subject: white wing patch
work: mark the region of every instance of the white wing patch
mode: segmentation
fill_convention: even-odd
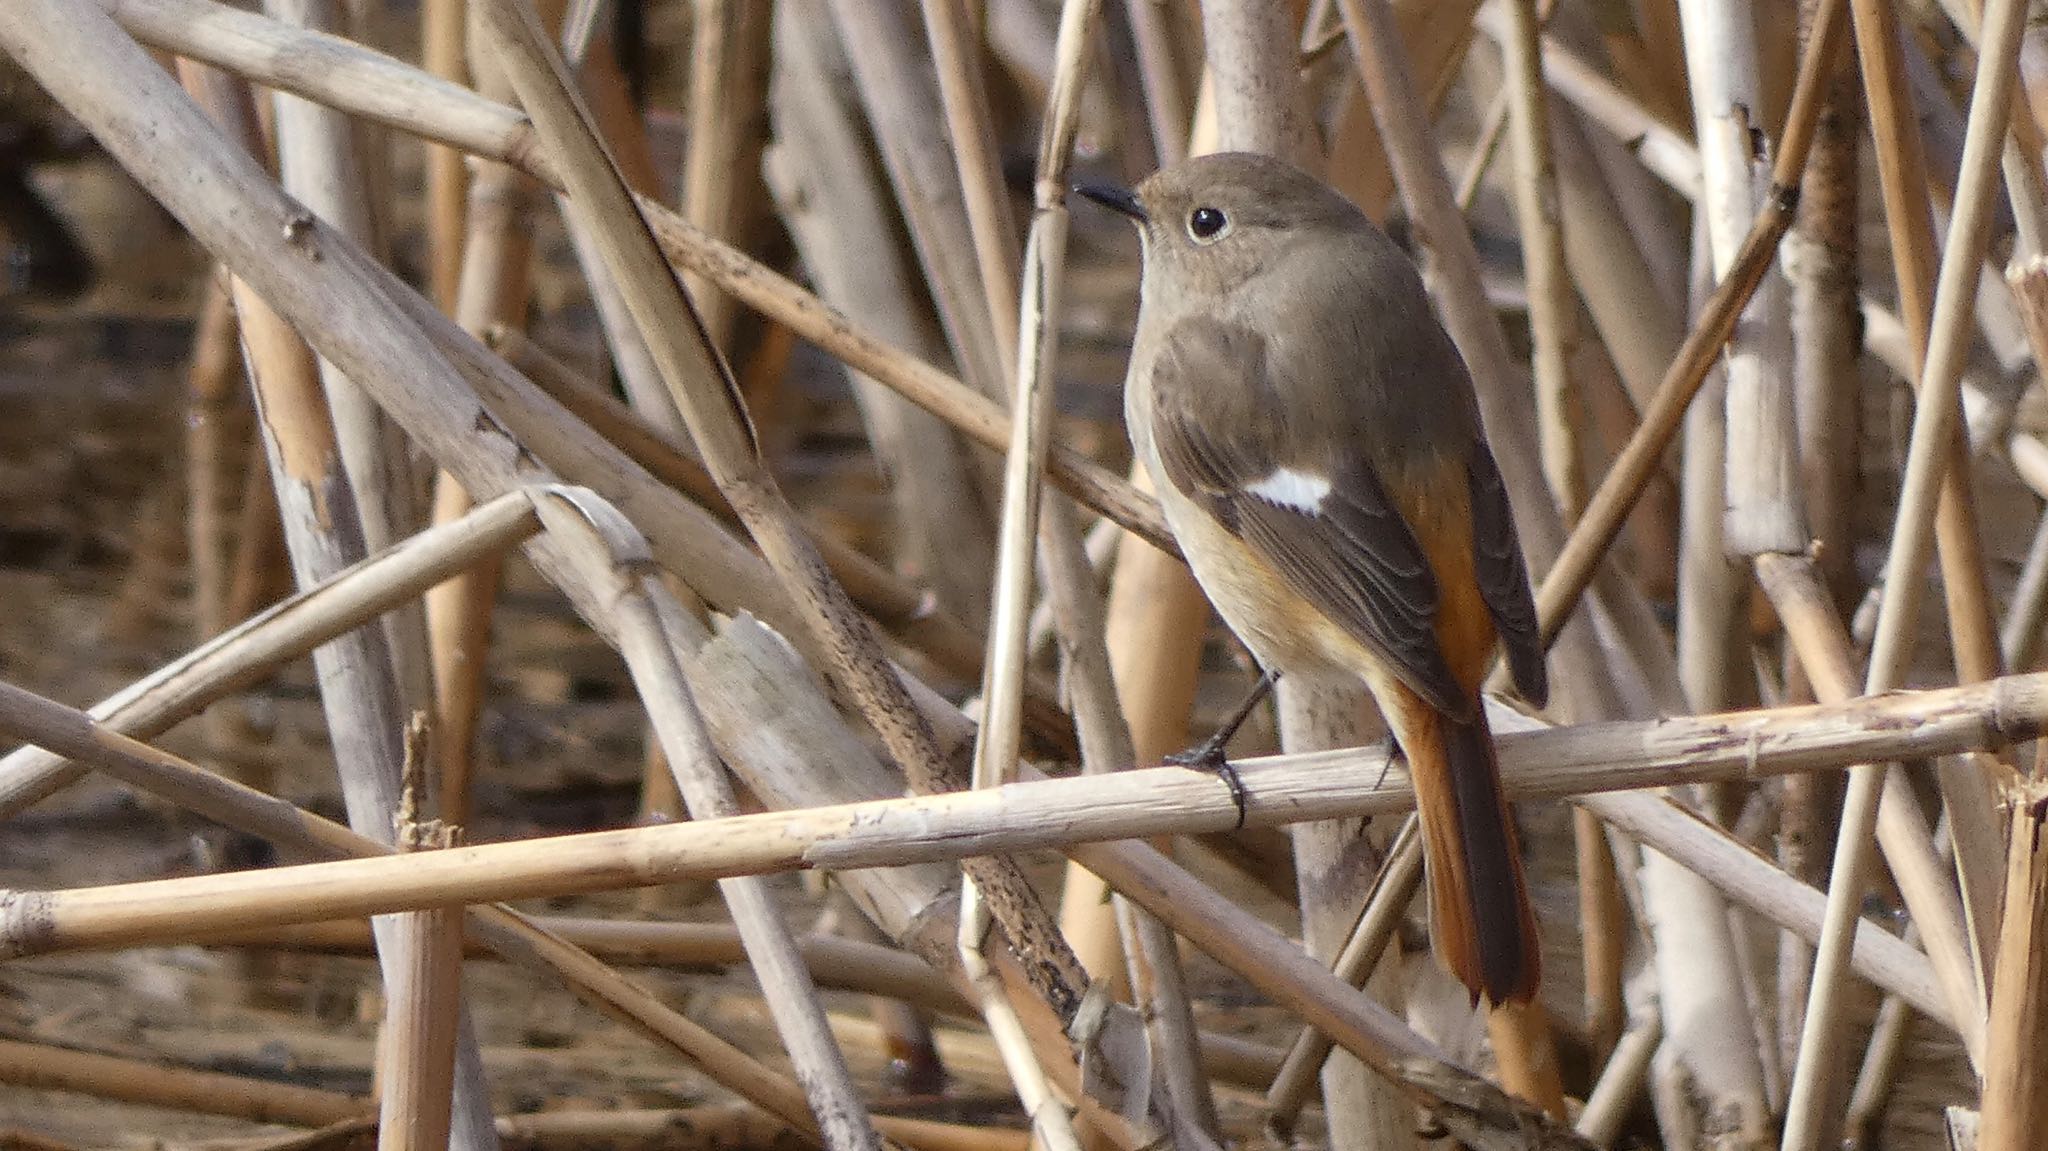
[[[1321,504],[1331,491],[1331,483],[1328,478],[1282,466],[1245,489],[1247,493],[1277,505],[1311,515],[1319,514]]]

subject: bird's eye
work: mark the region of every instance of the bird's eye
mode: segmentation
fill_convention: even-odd
[[[1212,241],[1221,237],[1229,228],[1229,220],[1223,211],[1213,207],[1202,206],[1194,209],[1189,216],[1187,225],[1190,236],[1199,242]]]

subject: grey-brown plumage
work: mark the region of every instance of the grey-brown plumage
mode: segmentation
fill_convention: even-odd
[[[1143,297],[1127,385],[1127,418],[1135,449],[1151,470],[1169,521],[1206,593],[1263,665],[1295,677],[1365,679],[1379,700],[1414,775],[1428,853],[1436,950],[1474,993],[1500,1003],[1532,997],[1539,972],[1534,927],[1478,691],[1501,641],[1519,691],[1539,705],[1548,693],[1535,612],[1504,486],[1484,440],[1470,379],[1406,255],[1340,194],[1287,164],[1264,156],[1220,153],[1159,172],[1130,193],[1083,191],[1137,219],[1144,242]]]

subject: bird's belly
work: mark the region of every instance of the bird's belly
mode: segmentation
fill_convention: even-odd
[[[1346,652],[1331,649],[1355,646],[1305,599],[1288,589],[1278,575],[1242,541],[1165,481],[1159,484],[1162,507],[1195,577],[1216,610],[1263,667],[1299,676],[1318,676],[1356,666]]]

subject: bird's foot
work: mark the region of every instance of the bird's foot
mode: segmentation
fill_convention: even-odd
[[[1201,743],[1184,751],[1164,756],[1164,762],[1185,768],[1207,772],[1218,776],[1228,787],[1238,815],[1235,829],[1243,829],[1248,817],[1248,796],[1238,772],[1227,760],[1225,746],[1230,733],[1221,730]]]

